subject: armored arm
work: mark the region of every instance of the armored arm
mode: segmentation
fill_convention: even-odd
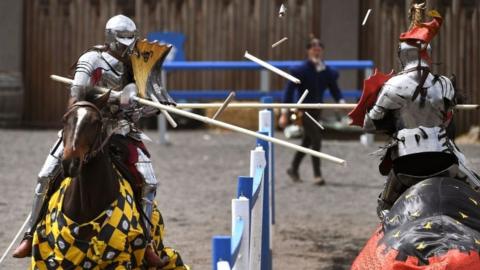
[[[89,51],[81,56],[78,61],[76,66],[75,73],[72,85],[70,91],[71,98],[74,102],[77,101],[85,100],[86,94],[96,82],[100,79],[101,75],[101,69],[96,69],[98,59],[99,57],[99,53],[95,51]]]
[[[147,94],[150,99],[156,102],[158,102],[165,105],[171,105],[176,106],[176,102],[173,99],[169,94],[167,90],[161,83],[160,79],[157,80],[152,82],[152,86],[147,88],[148,91]]]
[[[463,101],[461,95],[456,91],[455,86],[455,76],[453,75],[451,79],[444,76],[440,76],[436,75],[434,81],[435,84],[440,84],[444,106],[444,125],[447,126],[449,125],[453,117],[454,107],[457,103],[461,103]]]
[[[121,91],[119,97],[119,101],[120,105],[127,113],[132,120],[132,121],[137,122],[140,118],[152,116],[158,114],[160,111],[156,108],[148,106],[139,105],[138,103],[134,101],[134,97],[138,97],[138,89],[135,83],[130,83],[125,86]],[[158,102],[154,96],[152,96],[152,101]]]
[[[375,104],[372,109],[367,112],[365,117],[364,124],[364,131],[371,133],[391,133],[395,129],[395,125],[396,121],[393,116],[393,112],[405,106],[406,98],[400,94],[399,87],[393,84],[388,84],[388,83],[383,86]]]

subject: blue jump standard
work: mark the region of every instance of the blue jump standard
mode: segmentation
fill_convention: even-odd
[[[263,206],[262,230],[261,261],[261,270],[271,270],[272,262],[271,250],[270,245],[270,226],[269,187],[269,181],[270,183],[269,175],[269,171],[270,165],[268,161],[264,170],[264,183]],[[269,161],[269,142],[257,138],[257,145],[262,146],[265,152],[265,159]],[[269,132],[258,132],[264,135],[269,136]]]

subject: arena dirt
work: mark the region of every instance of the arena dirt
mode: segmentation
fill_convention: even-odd
[[[322,162],[322,169],[327,182],[326,186],[320,187],[313,185],[310,157],[306,157],[301,168],[302,183],[292,183],[286,176],[285,171],[293,155],[293,151],[280,147],[275,147],[276,199],[276,223],[273,236],[274,269],[347,269],[360,249],[377,225],[377,219],[375,213],[376,199],[384,181],[377,171],[378,158],[367,154],[377,149],[380,144],[370,148],[363,147],[356,141],[324,141],[323,151],[348,160],[348,167],[343,167],[327,162]],[[196,269],[211,269],[211,237],[216,234],[230,234],[230,201],[235,195],[237,176],[248,174],[249,151],[256,145],[254,139],[238,134],[202,131],[188,132],[170,132],[171,146],[163,146],[153,143],[148,144],[160,183],[157,200],[166,222],[166,244],[178,249],[186,262]],[[4,251],[30,210],[36,175],[56,137],[56,131],[42,131],[0,130],[0,253]],[[480,168],[480,146],[462,145],[476,170]],[[15,260],[9,257],[0,269],[27,269],[30,260]],[[151,132],[147,134],[155,139],[157,134]]]

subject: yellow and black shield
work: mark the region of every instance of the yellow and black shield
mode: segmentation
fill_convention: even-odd
[[[150,42],[145,39],[136,42],[135,48],[130,57],[135,81],[141,98],[151,98],[152,93],[158,98],[160,102],[164,101],[159,92],[162,87],[161,80],[161,69],[164,61],[173,46],[169,44],[161,44],[155,41],[154,42]]]

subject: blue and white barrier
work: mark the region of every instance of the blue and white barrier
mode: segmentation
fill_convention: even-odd
[[[273,216],[272,207],[274,203],[273,196],[273,179],[272,174],[273,162],[272,145],[265,141],[257,140],[257,146],[250,153],[250,170],[249,177],[242,176],[238,177],[237,193],[237,197],[232,200],[232,226],[231,235],[227,236],[214,236],[212,240],[212,268],[215,270],[268,270],[272,269],[272,259],[271,254],[272,224]],[[259,112],[259,132],[271,136],[273,135],[273,114],[271,110],[263,110]],[[263,100],[263,102],[268,102],[268,100]]]

